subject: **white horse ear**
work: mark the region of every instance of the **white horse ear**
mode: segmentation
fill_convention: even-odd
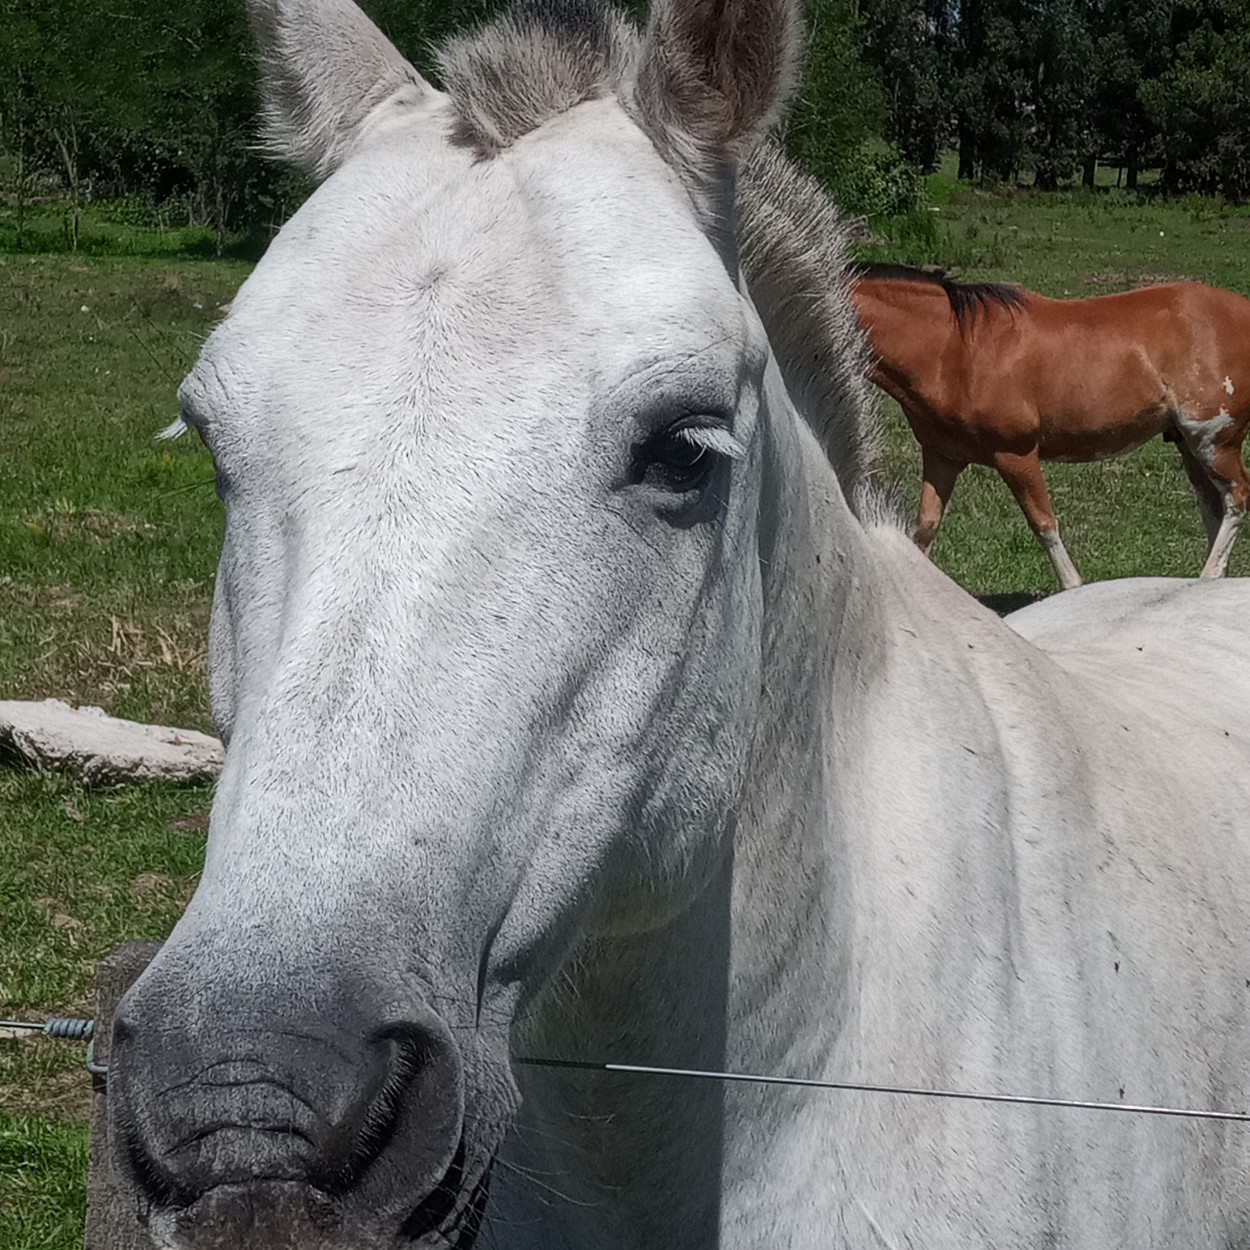
[[[799,0],[656,0],[645,38],[639,70],[637,105],[651,124],[652,133],[670,152],[681,153],[692,143],[699,154],[722,160],[735,160],[777,119],[791,92],[802,50],[802,24]]]
[[[267,142],[274,154],[297,164],[321,180],[339,167],[383,113],[411,111],[438,94],[404,58],[352,0],[249,0],[249,11],[261,54],[263,115]]]

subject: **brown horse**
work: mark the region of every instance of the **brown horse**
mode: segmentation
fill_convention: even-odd
[[[1083,300],[1056,301],[1008,284],[958,284],[937,273],[902,266],[859,264],[854,267],[853,297],[873,355],[871,379],[900,404],[923,450],[923,475],[916,543],[928,552],[959,474],[970,462],[992,466],[1008,484],[1066,589],[1082,582],[1060,538],[1041,468],[1042,460],[1089,461],[1124,454],[1159,434],[1177,443],[1198,498],[1210,544],[1203,577],[1222,576],[1250,498],[1250,482],[1240,453],[1250,420],[1250,299],[1197,283],[1182,282]]]

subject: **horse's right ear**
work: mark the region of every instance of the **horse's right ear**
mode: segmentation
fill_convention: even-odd
[[[267,143],[274,154],[292,161],[320,179],[327,177],[359,146],[373,127],[389,115],[401,116],[437,98],[437,93],[351,0],[247,0],[261,56],[263,113]]]
[[[793,86],[802,50],[801,0],[655,0],[639,66],[636,103],[654,137],[671,153],[691,152],[720,161],[734,161],[777,118]]]

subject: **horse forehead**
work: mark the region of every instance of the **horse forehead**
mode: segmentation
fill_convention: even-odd
[[[587,102],[552,121],[491,160],[481,160],[445,140],[418,133],[352,160],[324,186],[288,225],[243,289],[229,318],[239,343],[258,343],[295,320],[304,336],[331,338],[365,322],[416,321],[426,330],[467,339],[515,335],[541,319],[561,321],[627,317],[649,299],[653,316],[694,312],[711,287],[726,285],[724,270],[694,219],[687,196],[650,141],[613,100]]]
[[[325,434],[329,422],[348,440],[383,430],[401,407],[487,427],[507,408],[512,440],[537,426],[517,420],[523,410],[565,417],[586,409],[586,401],[665,357],[699,359],[711,344],[730,354],[749,323],[735,285],[694,218],[688,198],[647,139],[614,102],[600,101],[570,111],[489,162],[427,135],[356,158],[330,180],[285,229],[239,295],[227,321],[213,337],[183,390],[188,409],[239,416],[218,421],[248,439],[264,425]]]

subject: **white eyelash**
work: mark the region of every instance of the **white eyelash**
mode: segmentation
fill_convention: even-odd
[[[157,439],[163,440],[174,439],[179,437],[188,432],[189,427],[181,416],[172,423],[160,431],[156,436]]]
[[[724,428],[709,426],[689,426],[677,431],[678,436],[695,445],[733,460],[742,460],[746,454],[745,446]]]

